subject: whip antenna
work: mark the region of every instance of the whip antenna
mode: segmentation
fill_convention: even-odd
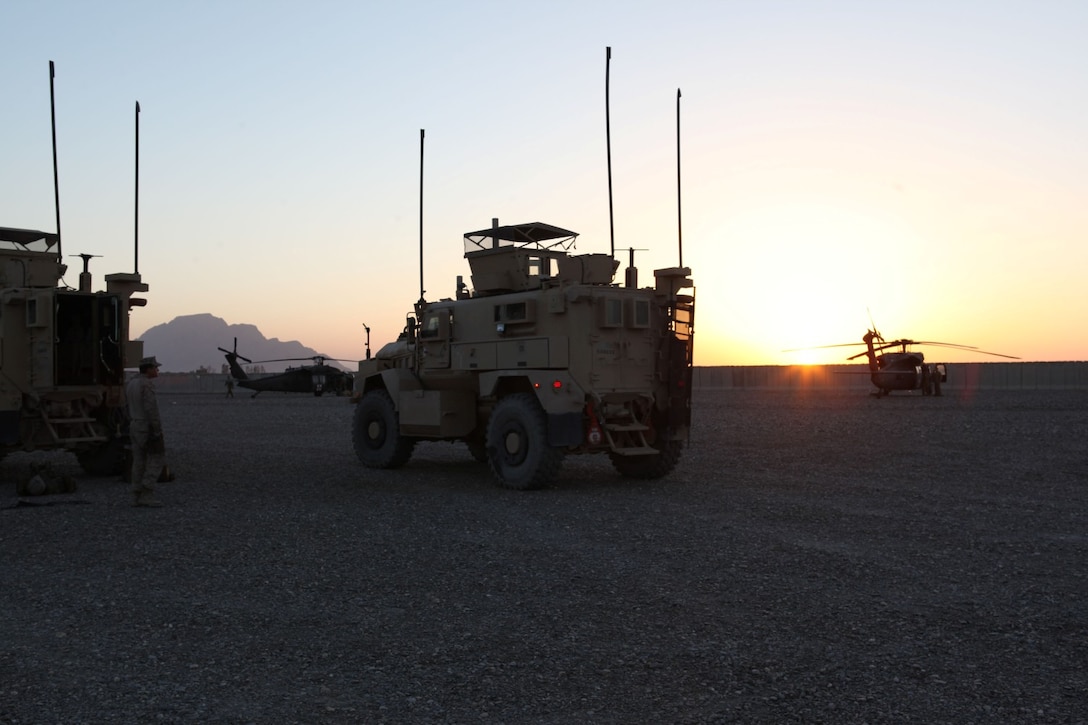
[[[61,232],[61,222],[59,202],[59,185],[57,152],[56,133],[54,87],[55,68],[53,61],[49,61],[50,85],[50,94],[52,139],[54,183],[55,199],[55,206],[57,237],[57,251],[58,259],[62,259]]]
[[[425,293],[424,289],[423,270],[424,259],[423,256],[423,199],[424,143],[425,132],[423,128],[420,131],[420,194],[419,247],[420,261],[419,266],[420,288],[420,302],[423,302]]]
[[[610,135],[609,85],[610,73],[611,47],[606,47],[606,72],[605,87],[606,119],[606,140],[609,207],[610,239],[610,254],[614,259],[615,253],[613,209],[613,192]]]
[[[135,189],[134,216],[134,273],[139,275],[138,264],[139,254],[138,235],[139,203],[139,132],[140,104],[136,100],[135,107],[135,176],[134,185]]]
[[[681,91],[678,87],[676,102],[677,152],[677,185],[678,233],[678,253],[679,257],[678,266],[683,268],[682,255],[682,225],[681,202],[681,151],[680,118],[680,105]]]

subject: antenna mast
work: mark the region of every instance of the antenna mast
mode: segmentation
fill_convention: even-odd
[[[678,198],[677,202],[678,214],[678,253],[679,257],[678,266],[683,268],[682,255],[682,225],[681,202],[681,174],[680,109],[681,90],[678,87],[676,102],[677,136],[677,192]]]
[[[138,266],[139,252],[138,238],[139,200],[139,132],[140,104],[136,100],[135,107],[135,180],[134,184],[135,188],[134,237],[134,273],[139,274]]]
[[[52,142],[55,200],[55,206],[57,237],[57,251],[58,259],[62,259],[61,232],[61,227],[59,201],[59,186],[55,115],[54,84],[55,71],[54,62],[49,60],[50,86],[51,121],[52,129]]]
[[[610,135],[610,111],[609,94],[610,72],[611,49],[610,46],[606,48],[606,79],[605,86],[606,118],[606,134],[607,166],[609,206],[610,240],[610,257],[615,258],[615,252],[613,210],[613,192]]]
[[[420,261],[419,265],[420,287],[420,302],[423,302],[425,293],[424,289],[423,270],[423,199],[424,143],[425,132],[423,128],[420,131],[420,194],[419,245]]]

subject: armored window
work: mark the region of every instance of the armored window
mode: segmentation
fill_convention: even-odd
[[[49,326],[52,321],[50,313],[51,311],[51,300],[47,293],[43,293],[27,299],[25,311],[26,313],[26,327],[43,328]]]
[[[631,313],[629,317],[629,326],[637,328],[645,328],[650,326],[650,305],[649,300],[641,300],[637,299],[633,301]]]
[[[601,300],[601,315],[600,324],[604,327],[617,327],[623,325],[623,300],[615,298],[605,298]]]
[[[530,256],[528,260],[528,272],[529,276],[542,277],[546,277],[550,276],[550,258],[544,257]]]
[[[519,302],[505,305],[505,319],[512,321],[525,320],[527,317],[526,302]]]
[[[431,338],[439,336],[440,324],[440,317],[437,315],[432,315],[425,318],[423,326],[420,332],[420,336],[424,338]]]
[[[494,306],[494,322],[524,322],[529,321],[531,317],[532,307],[527,301],[522,301]]]

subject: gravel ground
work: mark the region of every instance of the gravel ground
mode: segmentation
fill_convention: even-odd
[[[350,447],[351,405],[344,399],[278,395],[161,397],[169,456],[179,480],[159,487],[162,509],[133,509],[123,481],[82,477],[72,457],[62,454],[15,454],[0,462],[0,722],[281,722],[636,723],[771,722],[1088,723],[1088,392],[981,391],[970,396],[872,398],[853,392],[703,391],[696,396],[692,445],[671,478],[635,483],[616,476],[605,457],[569,457],[555,486],[527,494],[500,489],[460,444],[421,444],[405,469],[370,472],[356,461]],[[14,483],[36,460],[81,477],[75,494],[18,500]]]

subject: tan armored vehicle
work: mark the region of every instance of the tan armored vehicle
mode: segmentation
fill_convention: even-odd
[[[86,254],[77,290],[61,285],[66,266],[62,264],[58,235],[34,230],[0,228],[0,456],[16,450],[69,450],[75,453],[82,467],[89,473],[101,475],[122,473],[125,459],[124,367],[134,365],[142,355],[142,342],[128,340],[128,309],[146,301],[132,298],[132,293],[149,289],[137,273],[107,274],[105,291],[93,292]]]
[[[57,176],[56,125],[53,118],[53,163],[58,233],[0,226],[0,458],[12,451],[71,450],[85,471],[98,475],[123,474],[127,461],[127,410],[124,397],[124,367],[135,367],[142,356],[143,342],[129,340],[129,309],[147,303],[131,295],[149,290],[137,272],[106,275],[106,291],[93,291],[89,263],[93,255],[80,253],[84,265],[76,290],[64,283],[65,266],[61,249],[59,191]],[[53,106],[54,63],[50,61],[50,98]],[[139,107],[136,103],[137,142]]]
[[[567,453],[607,453],[619,474],[637,479],[666,476],[676,464],[689,433],[694,310],[694,291],[689,268],[656,269],[654,287],[637,288],[637,271],[630,268],[626,287],[612,283],[618,262],[606,254],[571,254],[577,234],[542,222],[499,227],[495,221],[491,228],[465,234],[465,256],[471,268],[471,291],[459,278],[455,298],[430,302],[420,299],[399,340],[383,347],[373,359],[360,362],[355,387],[358,403],[353,422],[353,446],[361,462],[372,468],[395,468],[407,463],[417,440],[463,440],[477,460],[486,460],[501,485],[516,489],[535,489],[552,481]]]

